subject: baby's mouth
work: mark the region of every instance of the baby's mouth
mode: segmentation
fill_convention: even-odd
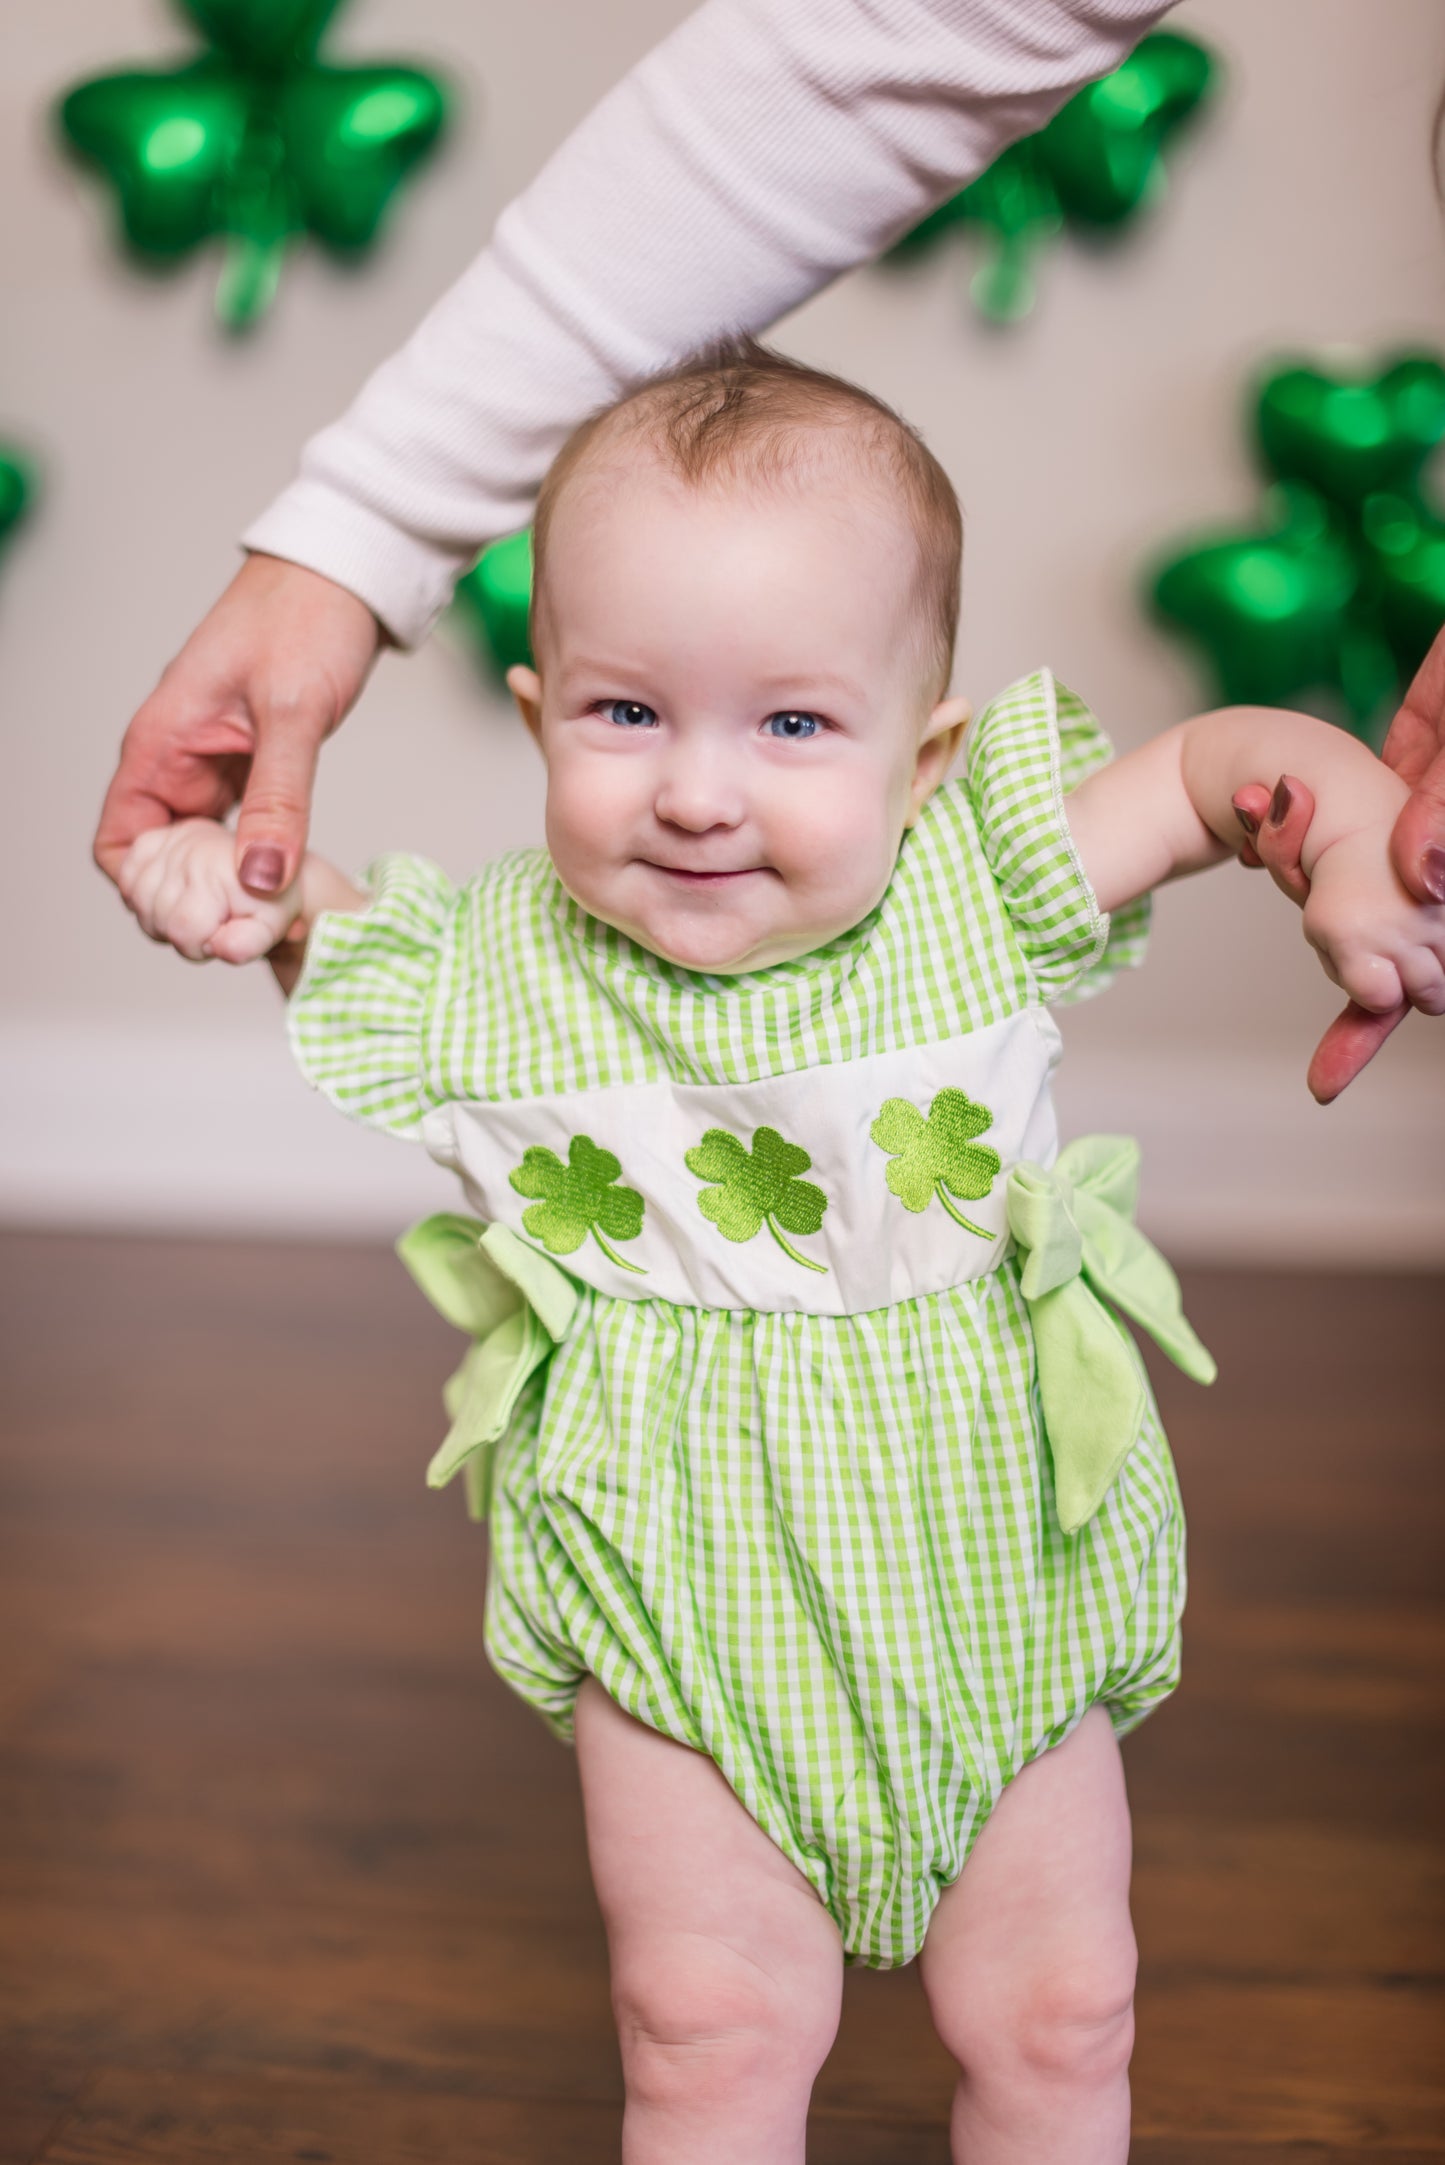
[[[652,860],[644,860],[650,867],[670,878],[686,884],[703,887],[720,885],[747,878],[767,868],[757,866],[713,870],[671,865]]]

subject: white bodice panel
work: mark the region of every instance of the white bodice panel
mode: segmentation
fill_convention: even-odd
[[[858,1314],[943,1290],[995,1270],[1006,1248],[1005,1183],[1010,1166],[1022,1158],[1050,1165],[1058,1147],[1048,1079],[1059,1054],[1059,1031],[1044,1009],[1029,1006],[990,1027],[948,1040],[739,1084],[695,1085],[662,1081],[509,1101],[447,1104],[425,1115],[422,1138],[434,1159],[459,1173],[474,1209],[540,1248],[549,1246],[524,1221],[534,1203],[511,1184],[527,1150],[538,1145],[566,1165],[572,1140],[581,1135],[620,1161],[619,1185],[638,1191],[645,1206],[639,1235],[607,1243],[632,1269],[619,1268],[592,1233],[570,1252],[549,1249],[559,1266],[606,1295],[716,1309]],[[765,1220],[750,1239],[730,1239],[698,1206],[707,1183],[688,1168],[685,1155],[712,1129],[724,1129],[750,1149],[760,1128],[769,1128],[812,1158],[801,1179],[822,1190],[828,1201],[817,1233],[784,1233],[789,1246],[821,1270],[796,1261]],[[987,1194],[956,1204],[978,1233],[958,1223],[936,1191],[920,1211],[909,1208],[886,1184],[891,1158],[869,1133],[888,1099],[906,1099],[925,1117],[938,1092],[959,1089],[992,1116],[977,1142],[998,1152],[1002,1165]]]

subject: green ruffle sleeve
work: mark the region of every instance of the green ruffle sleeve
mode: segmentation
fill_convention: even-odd
[[[374,898],[364,913],[324,913],[312,930],[302,975],[289,1002],[288,1028],[292,1050],[306,1080],[352,1118],[402,1136],[417,1137],[423,1115],[438,1101],[424,1083],[426,1034],[439,970],[457,905],[457,891],[439,868],[420,858],[394,855],[378,859],[365,876]]]
[[[1044,999],[1054,1001],[1086,998],[1103,989],[1120,970],[1142,961],[1150,919],[1150,897],[1144,896],[1109,915],[1100,910],[1074,847],[1065,812],[1065,796],[1113,756],[1111,743],[1086,705],[1044,669],[1015,685],[990,704],[972,727],[967,744],[965,782],[975,810],[981,840],[1016,939]]]

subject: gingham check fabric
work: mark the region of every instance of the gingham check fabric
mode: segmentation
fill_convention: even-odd
[[[849,1959],[883,1967],[908,1961],[1004,1784],[1102,1699],[1121,1732],[1143,1718],[1177,1681],[1184,1542],[1174,1471],[1153,1411],[1097,1515],[1069,1538],[1058,1529],[1028,1320],[1012,1258],[987,1277],[859,1315],[721,1311],[583,1290],[567,1337],[526,1390],[494,1464],[486,1638],[493,1665],[565,1738],[585,1673],[646,1724],[713,1757],[744,1805],[815,1888],[838,1922]],[[369,912],[320,922],[292,1008],[292,1038],[304,1072],[349,1114],[412,1137],[433,1108],[654,1081],[741,1082],[960,1036],[1042,1001],[1091,990],[1143,950],[1145,906],[1101,917],[1071,847],[1062,797],[1110,753],[1088,709],[1041,671],[995,701],[972,729],[965,777],[938,790],[904,844],[888,893],[868,919],[815,954],[743,978],[710,978],[669,965],[579,910],[539,852],[514,853],[459,891],[417,860],[383,859]]]

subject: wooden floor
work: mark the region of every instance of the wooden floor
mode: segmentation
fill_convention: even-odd
[[[0,2165],[269,2165],[611,2165],[618,2155],[619,2077],[571,1758],[486,1670],[478,1641],[485,1539],[420,1474],[439,1432],[437,1390],[458,1346],[380,1251],[18,1237],[0,1240],[5,1385],[0,1626]],[[1191,1516],[1193,1581],[1184,1690],[1125,1746],[1137,1831],[1137,1918],[1143,1953],[1134,2158],[1142,2165],[1422,2164],[1445,2159],[1441,1914],[1445,1284],[1441,1280],[1195,1276],[1189,1308],[1224,1371],[1212,1394],[1160,1378]],[[949,2075],[911,1972],[850,1975],[843,2033],[815,2094],[813,2165],[945,2165]]]

